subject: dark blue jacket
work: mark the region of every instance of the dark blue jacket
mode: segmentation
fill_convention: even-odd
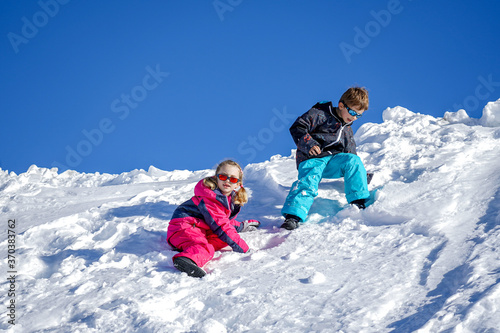
[[[308,111],[301,116],[294,122],[290,128],[290,132],[294,141],[297,145],[296,162],[298,167],[301,162],[311,158],[317,158],[340,153],[349,153],[356,154],[356,146],[353,131],[351,127],[351,123],[345,123],[337,113],[339,109],[332,105],[332,102],[321,102],[316,104]],[[317,145],[321,148],[321,154],[315,156],[309,155],[310,148]]]

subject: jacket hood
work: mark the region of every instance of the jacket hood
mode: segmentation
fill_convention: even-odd
[[[343,125],[345,126],[349,126],[353,123],[352,121],[347,123],[342,119],[338,113],[339,108],[333,106],[332,102],[328,102],[330,103],[328,105],[330,114],[336,119]]]
[[[232,210],[234,209],[234,207],[230,207],[230,205],[227,197],[221,192],[219,188],[212,190],[204,185],[203,180],[203,179],[199,181],[195,187],[194,192],[195,196],[208,198],[212,200],[216,200],[220,202],[225,208]],[[234,190],[231,194],[231,198],[233,199],[235,193]],[[231,200],[232,203],[234,200]]]

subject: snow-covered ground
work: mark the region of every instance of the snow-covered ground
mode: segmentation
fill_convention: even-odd
[[[21,176],[0,170],[0,200],[3,235],[0,240],[2,285],[0,299],[3,308],[0,329],[19,332],[447,332],[500,332],[500,126],[500,104],[499,100],[486,105],[481,119],[470,119],[463,110],[436,118],[397,107],[385,110],[382,124],[365,124],[355,133],[360,155],[368,171],[376,173],[369,188],[376,191],[377,201],[364,211],[348,206],[343,196],[343,180],[323,181],[308,221],[295,231],[279,230],[281,205],[297,174],[293,157],[272,156],[267,162],[247,165],[244,171],[246,187],[252,191],[250,202],[243,209],[239,219],[255,218],[262,222],[262,228],[256,232],[241,234],[253,250],[245,255],[223,250],[205,267],[209,274],[201,279],[191,278],[173,268],[171,258],[175,254],[164,241],[171,214],[177,205],[190,198],[197,180],[212,174],[213,170],[189,171],[136,170],[119,175],[89,174],[32,167]],[[7,266],[9,219],[15,220],[15,260],[12,267]],[[15,325],[9,324],[9,303],[15,301]],[[8,281],[11,269],[17,271],[15,283]]]

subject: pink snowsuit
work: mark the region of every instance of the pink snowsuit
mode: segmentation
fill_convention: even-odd
[[[170,245],[182,252],[174,256],[173,258],[183,256],[189,258],[195,262],[199,267],[203,267],[207,262],[213,258],[215,251],[219,250],[229,245],[234,251],[242,253],[248,252],[249,248],[245,241],[241,238],[238,233],[243,228],[243,224],[235,219],[240,210],[240,206],[233,203],[234,191],[231,197],[227,197],[218,189],[212,190],[206,187],[201,180],[196,186],[194,190],[195,195],[189,200],[180,205],[174,212],[168,227],[167,236],[167,240]]]

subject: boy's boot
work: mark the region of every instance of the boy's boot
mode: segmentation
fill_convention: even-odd
[[[353,205],[357,206],[360,209],[364,209],[366,208],[365,203],[366,203],[366,199],[359,199],[355,200],[349,203],[352,205]]]
[[[173,259],[174,267],[176,267],[179,271],[184,272],[188,274],[188,276],[201,278],[202,277],[206,275],[206,272],[201,268],[193,261],[190,259],[186,257],[177,257]]]
[[[299,227],[300,220],[301,219],[296,216],[287,214],[286,216],[285,214],[285,220],[281,227],[282,228],[289,230],[293,230]]]

